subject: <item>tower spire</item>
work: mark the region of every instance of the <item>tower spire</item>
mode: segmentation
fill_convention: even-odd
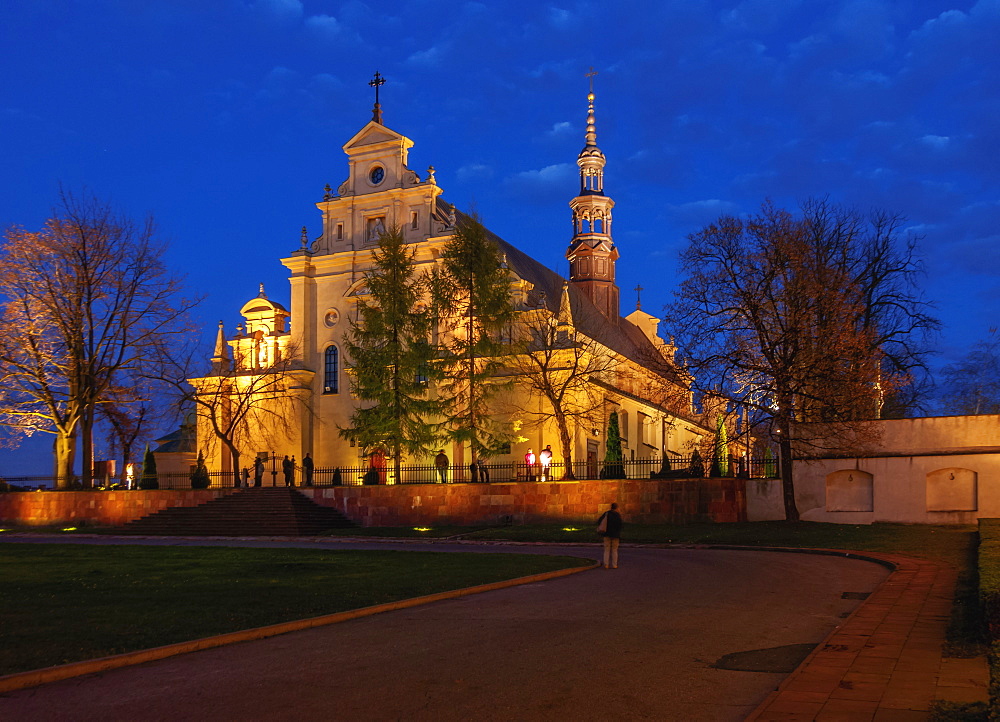
[[[213,355],[211,359],[212,371],[216,375],[224,373],[228,371],[230,367],[229,348],[225,338],[224,327],[224,323],[220,319]]]
[[[567,252],[567,258],[570,262],[570,281],[585,293],[611,322],[616,323],[619,317],[619,290],[615,284],[615,263],[619,255],[611,237],[611,211],[615,202],[604,194],[603,173],[606,162],[605,156],[597,145],[593,79],[598,73],[592,69],[586,74],[589,84],[587,118],[584,147],[578,156],[577,163],[580,170],[580,194],[570,201],[573,218],[574,235]]]

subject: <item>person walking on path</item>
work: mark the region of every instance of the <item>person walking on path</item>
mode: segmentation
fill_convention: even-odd
[[[286,454],[282,462],[282,469],[284,478],[285,486],[290,488],[293,484],[293,463]]]
[[[304,485],[308,487],[313,486],[313,477],[314,463],[309,451],[307,452],[303,460],[302,465],[304,472]]]
[[[259,455],[254,462],[254,487],[258,488],[262,486],[262,480],[264,473],[264,463]]]
[[[443,449],[442,448],[437,455],[434,462],[440,483],[447,483],[447,475],[449,460]]]
[[[539,461],[541,468],[541,481],[551,481],[550,468],[552,457],[551,445],[547,445],[539,454]]]
[[[623,520],[619,512],[617,503],[612,503],[610,509],[602,514],[598,521],[598,529],[603,538],[604,553],[603,558],[603,565],[605,569],[618,567],[618,551]]]

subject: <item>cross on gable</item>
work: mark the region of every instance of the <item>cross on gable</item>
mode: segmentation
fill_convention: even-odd
[[[377,69],[375,74],[368,84],[375,89],[375,102],[373,110],[373,120],[382,125],[382,114],[379,99],[379,90],[380,86],[384,85],[386,81],[384,77],[382,77]]]

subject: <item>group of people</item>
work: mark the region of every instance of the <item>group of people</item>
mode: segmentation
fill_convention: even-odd
[[[553,454],[551,446],[548,445],[536,456],[530,447],[525,455],[525,480],[530,481],[551,481],[551,466]],[[489,469],[482,459],[478,457],[469,464],[470,480],[474,482],[488,483],[490,480]],[[448,483],[448,472],[450,463],[444,449],[440,449],[435,458],[434,463],[439,483]]]
[[[551,481],[551,466],[553,453],[550,445],[546,445],[546,447],[536,456],[530,447],[524,457],[526,470],[525,477],[526,481]]]
[[[295,487],[295,478],[296,464],[294,455],[290,457],[286,454],[281,464],[285,487]],[[302,467],[305,486],[313,486],[314,461],[308,451],[302,461]],[[257,456],[253,464],[253,487],[261,487],[265,470],[263,457]],[[241,473],[241,488],[250,488],[250,468],[244,467]]]
[[[490,479],[489,469],[482,459],[478,457],[469,463],[470,481],[474,482],[489,483]],[[440,483],[448,483],[448,472],[450,463],[444,449],[441,449],[435,458],[434,463],[435,469]]]

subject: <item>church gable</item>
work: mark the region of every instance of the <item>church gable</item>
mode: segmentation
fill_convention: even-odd
[[[352,155],[351,151],[363,148],[369,150],[369,146],[385,143],[400,144],[407,148],[412,147],[413,143],[406,137],[375,122],[371,121],[346,143],[343,147],[345,153]]]

